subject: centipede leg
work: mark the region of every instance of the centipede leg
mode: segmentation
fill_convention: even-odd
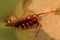
[[[38,36],[40,29],[40,25],[37,29],[36,36]]]
[[[36,37],[39,33],[40,27],[37,27],[36,33],[35,35]]]
[[[35,37],[36,35],[37,37],[42,26],[39,20],[38,18],[38,20],[37,27],[38,25],[36,33]]]

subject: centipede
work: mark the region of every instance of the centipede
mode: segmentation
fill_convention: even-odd
[[[54,10],[56,11],[52,11],[41,13],[36,14],[32,15],[29,15],[25,17],[23,15],[22,17],[14,16],[9,17],[6,23],[7,26],[12,26],[16,28],[20,28],[19,27],[22,29],[26,29],[27,27],[27,29],[31,28],[35,27],[34,26],[34,24],[38,24],[37,25],[36,29],[38,26],[39,30],[42,26],[42,24],[40,22],[39,16],[41,15],[50,13],[55,12],[59,12],[60,10]],[[39,32],[38,30],[37,34]],[[32,27],[32,26],[33,26],[33,27]]]

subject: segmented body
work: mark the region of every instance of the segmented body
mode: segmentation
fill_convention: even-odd
[[[33,28],[32,25],[37,24],[37,27],[39,25],[38,18],[36,15],[33,15],[29,16],[20,18],[14,17],[13,16],[13,20],[9,19],[7,23],[8,26],[13,26],[17,28],[21,27],[22,29],[29,28]],[[10,24],[9,22],[10,20]],[[14,20],[15,20],[15,21],[14,22]]]

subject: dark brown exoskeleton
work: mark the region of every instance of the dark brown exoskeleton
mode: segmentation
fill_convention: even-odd
[[[34,24],[39,24],[38,21],[38,19],[36,15],[30,15],[32,16],[22,17],[20,20],[20,17],[11,16],[8,20],[7,23],[8,26],[15,26],[17,28],[21,27],[22,29],[26,28],[30,28],[28,27]],[[12,20],[12,18],[13,18],[13,19]]]
[[[58,11],[52,11],[43,13],[32,15],[24,17],[23,15],[23,17],[11,16],[9,19],[8,17],[7,26],[13,26],[17,28],[19,28],[19,27],[23,29],[24,29],[28,28],[26,29],[33,28],[34,26],[31,25],[37,24],[37,27],[35,28],[39,28],[38,29],[36,36],[39,32],[41,26],[42,28],[42,26],[38,17],[40,16],[38,15],[48,14],[46,13],[56,12],[60,11],[60,10],[56,10]]]

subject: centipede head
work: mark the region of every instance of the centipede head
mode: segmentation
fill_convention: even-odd
[[[17,20],[17,16],[12,16],[8,18],[7,21],[6,25],[8,26],[12,26],[15,21]]]

